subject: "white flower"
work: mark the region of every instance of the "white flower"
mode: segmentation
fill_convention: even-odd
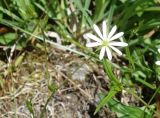
[[[160,61],[156,61],[156,63],[155,61],[156,65],[160,65]],[[158,49],[159,54],[160,53],[160,49]]]
[[[102,26],[102,34],[101,32],[97,25],[94,24],[93,27],[98,36],[98,37],[90,33],[85,34],[84,37],[84,38],[88,38],[93,40],[96,42],[91,42],[86,44],[87,47],[94,47],[99,46],[101,47],[100,56],[99,54],[99,59],[102,60],[105,54],[106,53],[109,60],[113,59],[112,58],[111,49],[116,52],[120,55],[122,55],[122,53],[118,48],[117,50],[116,46],[122,46],[120,47],[128,46],[128,44],[124,42],[119,42],[113,41],[123,36],[124,33],[122,32],[120,32],[116,34],[115,33],[117,29],[117,26],[114,26],[108,34],[107,29],[106,21],[103,21]]]

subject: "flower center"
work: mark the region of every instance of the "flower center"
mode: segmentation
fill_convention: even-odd
[[[107,40],[103,40],[105,41],[102,41],[102,46],[108,47],[109,42]]]

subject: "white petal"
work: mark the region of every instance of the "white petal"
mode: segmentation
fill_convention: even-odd
[[[94,24],[93,26],[95,31],[100,38],[103,39],[104,39],[100,30],[97,25]]]
[[[108,39],[107,38],[107,27],[105,19],[102,24],[102,28],[104,40]]]
[[[123,36],[124,34],[125,33],[121,32],[114,35],[114,36],[109,39],[111,41],[119,38]]]
[[[118,49],[112,46],[110,46],[111,48],[121,56],[122,54],[122,52]]]
[[[156,65],[160,65],[160,61],[156,61],[156,63],[155,61]]]
[[[85,37],[86,36],[91,39],[98,42],[101,42],[102,40],[96,36],[90,33],[88,33],[83,36]]]
[[[107,55],[109,60],[112,60],[112,55],[110,49],[108,47],[104,48],[106,49]]]
[[[87,33],[82,36],[86,39],[88,39]]]
[[[102,47],[100,52],[99,59],[102,60],[104,56],[105,52],[105,47]]]
[[[112,46],[119,46],[123,47],[128,46],[128,44],[124,42],[110,42],[109,45]]]
[[[86,46],[89,47],[95,47],[100,45],[102,44],[97,42],[93,42],[91,43],[87,43]]]
[[[113,36],[117,29],[117,28],[116,24],[111,30],[110,33],[109,33],[107,38],[109,39]]]
[[[158,49],[159,54],[160,53],[160,49]]]

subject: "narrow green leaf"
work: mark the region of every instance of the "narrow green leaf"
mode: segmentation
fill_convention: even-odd
[[[97,22],[101,20],[105,15],[104,16],[106,8],[109,4],[110,2],[110,0],[105,1],[107,0],[95,0],[95,4],[96,2],[95,6],[96,4],[95,8],[96,6],[94,16],[93,20],[94,18],[94,22]]]
[[[115,0],[112,0],[111,6],[109,11],[108,18],[108,22],[107,23],[109,27],[108,29],[110,29],[111,21],[112,23],[112,18],[114,13],[115,7]]]
[[[120,91],[120,90],[117,86],[113,86],[107,95],[107,96],[102,99],[98,105],[94,113],[95,115],[100,109],[101,108],[105,105],[106,105],[107,102],[114,96],[116,96],[114,95]]]
[[[34,116],[34,112],[32,103],[31,102],[31,101],[26,100],[26,105],[30,113]]]
[[[5,14],[9,16],[15,20],[19,22],[23,22],[23,20],[16,15],[11,12],[10,11],[6,9],[1,6],[0,7],[0,11],[1,11]]]
[[[88,10],[88,9],[90,5],[91,0],[85,0],[84,9],[87,10]],[[81,23],[81,28],[83,25],[87,25],[85,16],[83,14],[82,16]]]
[[[113,73],[109,62],[107,62],[109,61],[104,59],[103,62],[103,64],[105,71],[107,74],[109,78],[113,84],[120,85],[120,84],[119,80],[115,77]]]
[[[146,8],[145,11],[149,11],[156,12],[154,11],[159,12],[160,11],[160,7],[148,7],[150,8]]]
[[[72,0],[75,4],[77,7],[82,13],[85,17],[91,27],[93,24],[93,23],[91,19],[83,6],[80,0]]]
[[[15,3],[18,7],[18,11],[21,16],[24,20],[26,20],[37,17],[37,14],[33,5],[31,1],[32,0],[14,0]]]
[[[155,88],[157,87],[149,83],[138,77],[137,76],[136,80],[146,86],[152,89],[153,90],[157,89]]]
[[[152,118],[153,116],[152,117],[152,112],[146,112],[137,107],[127,106],[113,99],[109,100],[111,101],[107,101],[109,102],[107,103],[109,108],[117,114],[118,118]]]

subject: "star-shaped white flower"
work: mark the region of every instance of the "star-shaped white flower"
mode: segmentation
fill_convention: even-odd
[[[156,61],[156,63],[155,61],[156,65],[160,65],[160,61]],[[160,53],[160,49],[158,49],[159,54]]]
[[[122,32],[120,32],[116,34],[115,33],[117,29],[117,26],[114,26],[108,34],[107,32],[107,28],[106,21],[103,21],[102,26],[102,34],[101,32],[97,25],[94,24],[93,27],[98,36],[98,37],[90,33],[85,34],[84,37],[84,38],[88,38],[93,40],[96,42],[91,42],[86,44],[87,47],[94,47],[99,46],[101,47],[100,56],[99,54],[99,59],[102,60],[105,54],[106,53],[109,60],[113,59],[112,58],[112,56],[111,49],[116,52],[120,55],[122,55],[122,53],[119,49],[115,48],[118,46],[123,47],[128,46],[128,44],[124,42],[119,42],[113,41],[123,36],[124,33]]]

